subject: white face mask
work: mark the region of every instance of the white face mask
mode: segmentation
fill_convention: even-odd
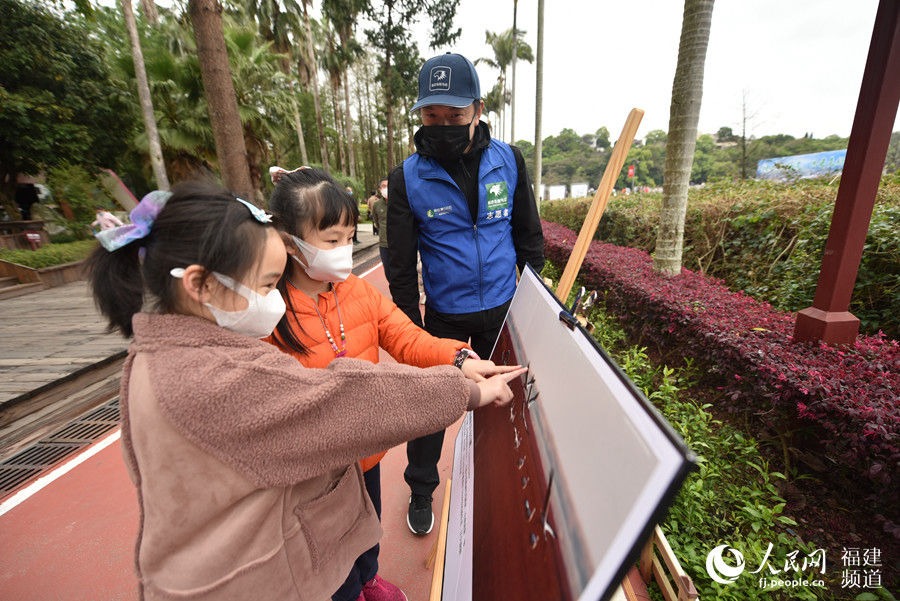
[[[290,236],[307,261],[305,266],[296,256],[291,255],[303,268],[311,279],[323,282],[340,282],[346,280],[352,272],[353,262],[353,245],[349,244],[329,249],[321,249],[308,244],[298,237]]]
[[[248,303],[248,308],[237,311],[225,311],[205,302],[205,305],[212,313],[218,325],[234,332],[256,338],[262,338],[271,334],[286,310],[286,305],[278,290],[274,289],[264,296],[226,276],[213,272],[214,277],[227,287],[246,299]]]

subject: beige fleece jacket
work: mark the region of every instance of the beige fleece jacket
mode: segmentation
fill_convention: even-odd
[[[137,541],[136,564],[144,599],[325,601],[340,586],[357,556],[377,542],[382,532],[356,462],[362,457],[450,425],[464,413],[471,389],[459,370],[450,366],[422,369],[343,358],[324,369],[308,369],[270,344],[231,332],[201,318],[179,315],[137,314],[133,321],[135,335],[125,366],[121,390],[124,453],[141,504],[141,530]]]

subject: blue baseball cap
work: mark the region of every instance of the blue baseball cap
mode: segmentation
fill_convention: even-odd
[[[481,99],[479,79],[473,63],[463,56],[459,54],[447,52],[426,61],[419,73],[419,88],[418,99],[409,112],[414,112],[426,106],[441,105],[461,108]]]

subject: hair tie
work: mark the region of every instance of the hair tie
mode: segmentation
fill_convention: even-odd
[[[255,220],[264,224],[272,223],[272,215],[267,213],[263,210],[255,205],[241,198],[236,196],[235,199],[247,207],[250,211]]]
[[[273,166],[269,168],[269,172],[272,183],[277,185],[281,178],[285,175],[301,170],[306,169],[310,169],[310,167],[305,165],[293,170],[289,171],[281,167],[277,166]]]
[[[172,194],[167,191],[156,190],[145,195],[129,215],[131,223],[99,232],[94,235],[106,250],[112,252],[136,240],[146,237],[149,233],[156,218]]]

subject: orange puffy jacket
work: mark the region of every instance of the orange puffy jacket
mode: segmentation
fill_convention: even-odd
[[[335,302],[336,294],[346,337],[347,357],[367,360],[373,363],[379,363],[379,346],[399,362],[419,367],[452,364],[458,351],[469,346],[461,341],[434,337],[414,324],[393,302],[370,284],[354,275],[350,275],[346,281],[334,284],[334,292],[319,293],[317,307],[340,349],[340,321]],[[324,368],[335,359],[335,353],[327,338],[321,321],[309,296],[289,285],[289,300],[287,316],[294,333],[309,351],[305,354],[283,349],[308,368]],[[386,450],[360,461],[363,471],[373,468],[385,455]],[[277,346],[277,331],[265,340]]]

